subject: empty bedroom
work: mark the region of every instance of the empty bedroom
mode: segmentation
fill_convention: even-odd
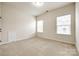
[[[78,22],[79,16],[78,18],[79,12],[79,3],[71,2],[0,2],[0,56],[75,56],[79,55],[79,42],[78,38],[79,30]]]

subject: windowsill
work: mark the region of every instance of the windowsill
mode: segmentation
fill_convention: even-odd
[[[44,33],[42,32],[36,32],[39,33]]]
[[[71,34],[56,34],[58,35],[62,35],[71,36]]]

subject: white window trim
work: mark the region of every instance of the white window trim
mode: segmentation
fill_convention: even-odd
[[[43,20],[38,20],[37,23],[37,32],[38,32],[42,33],[43,31],[43,22],[44,24]],[[40,22],[40,23],[39,24],[39,22]]]
[[[56,32],[57,34],[61,34],[61,35],[71,35],[71,14],[67,14],[70,15],[70,24],[67,25],[59,25],[57,24],[58,19],[57,19],[59,17],[67,16],[67,15],[59,16],[56,18]],[[62,33],[62,31],[60,33],[58,33],[58,26],[69,26],[70,30],[69,33],[64,33],[64,32]],[[62,30],[63,30],[63,29]]]

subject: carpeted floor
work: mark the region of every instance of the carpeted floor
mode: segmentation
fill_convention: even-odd
[[[75,46],[70,45],[55,41],[46,39],[34,38],[30,39],[28,39],[15,42],[2,45],[0,45],[0,55],[5,56],[73,56],[77,55]]]

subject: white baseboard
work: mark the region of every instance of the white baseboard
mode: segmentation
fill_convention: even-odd
[[[0,42],[0,46],[1,45],[9,43],[15,42],[27,39],[30,39],[36,36],[34,35],[32,36],[27,37],[29,38],[26,37],[22,39],[16,39],[16,41],[12,41],[4,42]]]
[[[49,39],[52,40],[57,41],[63,43],[75,45],[75,43],[69,42],[59,40]],[[44,39],[48,39],[50,38],[41,37],[37,36],[40,38]]]

